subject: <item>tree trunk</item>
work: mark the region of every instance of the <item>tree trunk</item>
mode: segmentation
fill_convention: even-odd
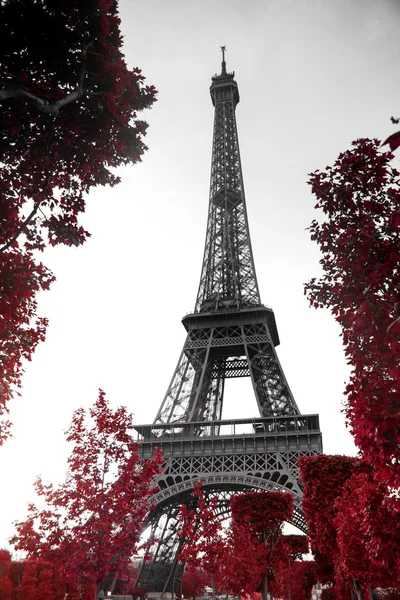
[[[352,578],[353,587],[358,600],[364,600],[364,591],[360,585],[359,584],[358,580],[354,578]]]
[[[373,600],[374,598],[374,591],[371,584],[368,584],[368,585],[370,600]]]
[[[261,590],[262,600],[268,600],[268,578],[266,574],[263,579],[262,584]]]
[[[215,589],[214,574],[211,574],[211,578],[212,592],[212,600],[215,600]]]

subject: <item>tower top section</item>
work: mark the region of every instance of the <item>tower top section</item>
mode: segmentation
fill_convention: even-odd
[[[226,71],[225,55],[226,47],[222,46],[222,63],[220,75],[213,75],[210,91],[214,109],[214,123],[209,208],[205,249],[199,288],[194,313],[202,313],[231,310],[239,310],[260,307],[261,303],[256,276],[251,246],[244,190],[235,113],[239,98],[238,87],[233,74]]]
[[[226,63],[225,58],[226,46],[221,46],[222,57],[221,70],[220,76],[216,74],[212,78],[212,83],[210,87],[210,91],[212,102],[214,107],[219,101],[226,101],[226,98],[229,96],[233,99],[234,107],[239,103],[240,99],[237,83],[234,79],[235,73],[228,73],[226,69]]]

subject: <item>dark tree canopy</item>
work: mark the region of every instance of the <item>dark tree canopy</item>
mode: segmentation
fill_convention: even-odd
[[[2,299],[0,309],[0,368],[3,373],[0,395],[0,415],[6,415],[8,400],[20,385],[24,358],[29,360],[38,342],[44,338],[47,321],[36,317],[36,295],[39,290],[47,289],[54,277],[38,260],[35,251],[44,249],[47,244],[81,245],[90,234],[79,224],[79,217],[85,210],[86,195],[96,185],[115,185],[120,180],[113,170],[117,166],[137,163],[146,149],[143,138],[147,127],[146,123],[138,118],[138,113],[152,105],[155,100],[155,88],[144,84],[144,78],[138,68],[127,69],[122,52],[122,38],[119,27],[117,0],[2,0],[0,7],[0,194],[0,291]],[[0,428],[0,443],[7,436],[9,424],[4,421]]]

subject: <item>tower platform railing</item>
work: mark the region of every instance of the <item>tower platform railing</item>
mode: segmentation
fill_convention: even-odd
[[[270,434],[274,436],[301,433],[319,432],[319,417],[316,413],[309,415],[297,415],[260,418],[228,419],[212,421],[174,422],[175,423],[135,425],[136,441],[162,441],[183,439],[187,440],[198,439],[200,431],[206,432],[207,436],[227,437],[248,435],[253,437],[258,435],[263,436]]]

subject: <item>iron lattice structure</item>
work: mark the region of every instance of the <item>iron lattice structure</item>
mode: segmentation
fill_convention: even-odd
[[[273,310],[261,304],[249,232],[235,113],[240,98],[234,73],[227,73],[223,47],[222,72],[212,78],[210,93],[215,110],[209,207],[205,247],[199,287],[194,312],[184,317],[182,321],[187,333],[183,349],[168,389],[153,424],[135,427],[142,440],[142,459],[152,458],[155,447],[161,447],[165,460],[164,472],[158,479],[160,490],[153,498],[154,506],[149,519],[156,542],[153,548],[152,561],[145,563],[140,573],[137,584],[146,585],[153,591],[172,591],[179,581],[181,570],[178,566],[179,544],[179,505],[190,502],[194,482],[201,479],[208,494],[219,494],[221,514],[227,513],[230,493],[249,488],[293,493],[295,502],[293,524],[306,533],[306,526],[301,508],[302,494],[297,465],[298,458],[322,452],[322,442],[317,415],[301,415],[292,394],[275,351],[279,338]],[[250,376],[260,416],[238,420],[222,420],[225,379]]]

